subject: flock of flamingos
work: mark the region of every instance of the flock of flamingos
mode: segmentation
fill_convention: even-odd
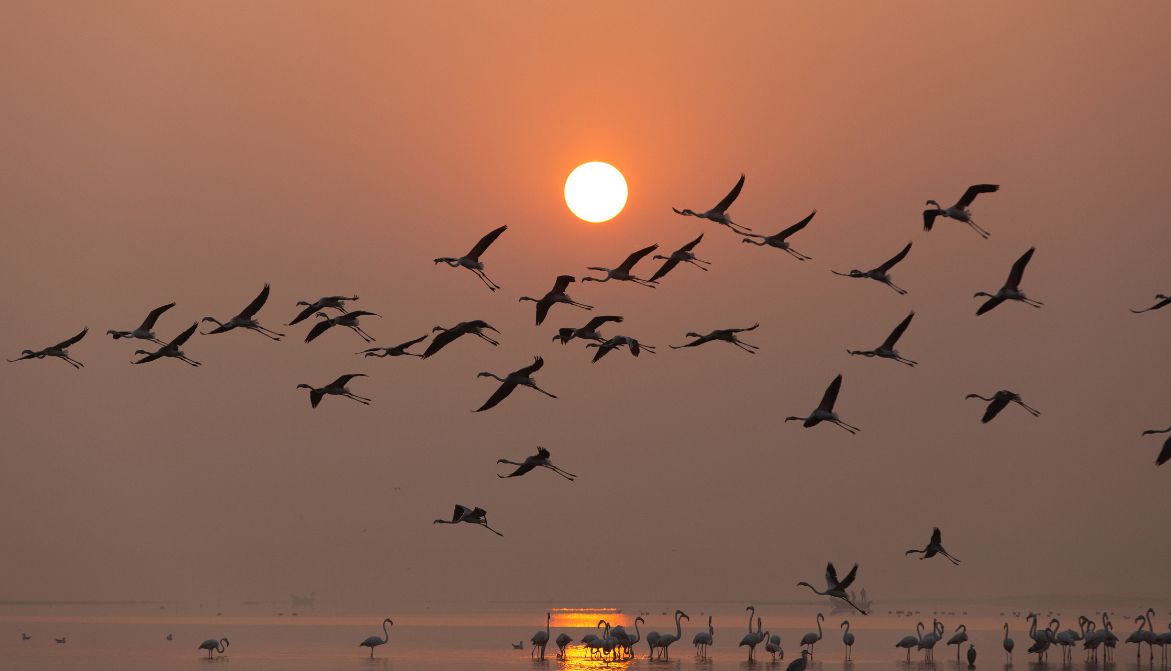
[[[245,308],[225,322],[208,315],[167,341],[156,336],[156,323],[175,303],[154,308],[136,329],[106,331],[113,339],[155,344],[155,349],[138,349],[133,364],[147,364],[170,358],[195,367],[203,365],[183,351],[202,322],[214,325],[205,335],[221,334],[236,330],[251,331],[277,342],[286,335],[263,326],[256,317],[269,299],[270,289],[268,284]],[[652,255],[659,247],[653,244],[629,255],[617,267],[588,267],[602,276],[582,277],[582,282],[627,282],[653,288],[683,263],[707,272],[711,262],[699,258],[694,251],[704,238],[703,234],[668,255]],[[346,305],[359,297],[335,295],[296,303],[300,310],[288,323],[288,327],[316,318],[303,340],[311,343],[330,331],[350,330],[368,345],[376,340],[362,328],[362,319],[379,315],[365,310],[350,311]],[[728,212],[744,186],[743,174],[726,197],[709,210],[673,209],[677,214],[708,220],[737,234],[744,243],[777,249],[803,262],[813,258],[794,249],[789,239],[810,224],[817,211],[773,235],[761,235],[732,220]],[[357,353],[365,358],[414,357],[429,359],[462,336],[473,336],[496,347],[498,330],[484,320],[472,320],[433,328],[431,339],[421,353],[410,350],[428,338],[427,334],[392,346],[372,346]],[[1079,640],[1091,655],[1101,646],[1107,655],[1117,640],[1104,613],[1101,627],[1087,617],[1079,619],[1079,630],[1058,631],[1056,619],[1046,629],[1037,629],[1035,616],[1031,616],[1029,652],[1043,657],[1052,644],[1066,650]],[[623,316],[599,315],[580,327],[560,327],[552,339],[564,345],[574,340],[586,341],[586,348],[596,348],[594,362],[623,347],[634,357],[656,350],[629,335],[604,336],[599,330],[623,323]],[[1025,271],[1035,251],[1031,247],[1014,262],[1003,285],[995,292],[979,291],[973,296],[985,298],[975,313],[981,316],[1009,301],[1040,309],[1044,304],[1027,296],[1021,287]],[[969,208],[979,195],[998,192],[999,184],[971,185],[953,205],[945,208],[932,199],[923,213],[923,227],[929,232],[940,217],[964,223],[986,240],[990,233],[975,222]],[[534,375],[543,368],[544,359],[537,355],[532,363],[502,376],[491,372],[477,373],[500,383],[475,413],[493,409],[521,386],[556,399],[554,394],[538,386]],[[492,293],[502,288],[487,275],[482,257],[508,227],[503,225],[484,236],[464,256],[435,258],[433,262],[471,271]],[[841,419],[834,408],[843,383],[840,373],[830,382],[817,406],[809,414],[785,417],[809,428],[825,422],[853,434],[861,430]],[[597,656],[633,656],[633,645],[641,639],[636,617],[634,635],[605,623],[601,637],[592,634],[581,641]],[[575,276],[558,275],[551,289],[540,297],[521,296],[518,300],[535,303],[535,325],[542,325],[555,305],[564,305],[590,311],[595,307],[573,300],[567,292]],[[669,346],[674,349],[692,348],[719,341],[753,355],[760,348],[741,339],[760,325],[687,333],[688,342]],[[315,409],[326,396],[343,397],[368,406],[373,400],[350,391],[349,384],[364,373],[347,373],[324,385],[300,384]],[[895,255],[868,270],[830,271],[839,276],[875,280],[901,295],[908,293],[892,281],[891,271],[910,254],[910,242]],[[918,363],[903,356],[895,347],[915,315],[911,311],[874,350],[848,350],[849,355],[884,358],[912,367]],[[79,369],[85,366],[69,353],[89,332],[85,328],[74,337],[38,350],[28,349],[10,362],[54,358]],[[988,402],[981,421],[989,422],[1012,403],[1035,417],[1041,414],[1012,390],[999,390],[990,395],[971,394],[967,397]],[[540,467],[572,481],[576,476],[552,464],[549,450],[540,447],[537,454],[520,461],[498,460],[518,468],[500,478],[521,476]],[[864,614],[845,592],[857,575],[857,565],[840,581],[831,563],[827,566],[825,590],[801,583],[818,594],[838,598]],[[739,645],[748,647],[750,661],[758,644],[774,655],[783,655],[779,637],[752,625],[753,607],[749,607],[749,631]],[[681,621],[689,617],[681,611],[675,611],[675,634],[651,632],[645,637],[652,656],[667,658],[669,647],[682,636]],[[926,635],[921,622],[916,634],[899,641],[898,647],[922,649],[929,660],[932,648],[943,636],[942,624],[936,621]],[[488,524],[485,509],[457,504],[450,519],[435,519],[436,524],[474,523],[502,536]],[[1155,634],[1150,612],[1137,618],[1145,623],[1127,641],[1154,647],[1171,643],[1170,633]],[[790,671],[802,671],[821,635],[822,616],[818,614],[818,632],[802,638],[803,654],[789,665]],[[907,551],[960,563],[943,549],[938,528],[924,549]],[[635,266],[648,256],[664,262],[649,278],[635,276]],[[705,655],[714,633],[710,617],[707,630],[694,635],[698,654]],[[543,656],[550,634],[548,627],[532,636],[533,652]],[[360,643],[373,651],[389,639],[389,618],[383,622],[383,637],[373,636]],[[199,649],[222,653],[230,643],[225,638],[205,641]],[[1144,313],[1171,305],[1171,296],[1159,294],[1152,306],[1131,312]],[[1171,441],[1168,437],[1155,462],[1160,465],[1171,459]],[[947,644],[958,645],[967,640],[966,628],[961,626]],[[843,621],[843,640],[848,652],[855,636]],[[563,633],[555,640],[562,655],[572,639]],[[1009,656],[1014,648],[1005,624],[1004,648]],[[1170,428],[1144,431],[1143,435],[1171,432]],[[968,660],[975,661],[975,649],[969,645]]]

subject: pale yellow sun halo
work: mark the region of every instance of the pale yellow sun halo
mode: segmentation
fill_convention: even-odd
[[[594,161],[581,164],[569,174],[564,187],[564,195],[567,206],[574,215],[587,222],[600,223],[611,219],[621,212],[627,202],[628,190],[625,178],[615,167],[605,162]]]

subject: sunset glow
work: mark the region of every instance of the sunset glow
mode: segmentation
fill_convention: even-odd
[[[581,164],[571,172],[566,181],[564,191],[566,203],[573,214],[585,221],[596,223],[607,221],[618,215],[625,206],[628,195],[627,183],[621,172],[608,163],[595,161]]]

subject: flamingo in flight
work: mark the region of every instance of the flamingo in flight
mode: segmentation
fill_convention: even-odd
[[[503,378],[491,372],[480,372],[476,377],[491,377],[501,382],[495,393],[479,408],[472,412],[481,412],[493,408],[509,395],[519,384],[533,389],[551,398],[557,398],[556,396],[540,388],[531,375],[543,367],[544,362],[542,357],[536,356],[533,364],[512,372]]]
[[[158,339],[153,330],[155,324],[160,316],[168,310],[174,307],[176,303],[172,302],[154,309],[153,308],[138,328],[129,331],[115,330],[108,330],[107,334],[112,336],[114,340],[125,338],[133,338],[151,341],[163,346],[165,343]]]
[[[606,282],[610,280],[623,281],[631,281],[654,289],[655,285],[652,281],[636,277],[632,273],[633,267],[643,258],[657,249],[659,245],[655,244],[631,253],[618,267],[612,269],[603,267],[587,267],[587,269],[605,273],[605,278],[583,277],[581,282]]]
[[[261,326],[255,318],[256,313],[263,307],[269,297],[270,287],[267,282],[255,299],[238,314],[226,322],[220,322],[213,317],[207,316],[202,319],[203,323],[209,321],[215,323],[218,327],[204,335],[224,333],[237,328],[245,328],[261,334],[275,341],[279,341],[285,334],[275,332]]]
[[[914,316],[915,312],[911,312],[903,321],[898,324],[879,347],[873,350],[862,351],[846,350],[851,355],[859,355],[867,357],[875,357],[891,359],[912,367],[918,363],[902,357],[894,347],[905,331]]]
[[[799,261],[809,260],[812,258],[793,249],[786,239],[805,228],[816,215],[816,209],[806,217],[792,226],[786,228],[774,235],[768,236],[756,234],[745,234],[741,242],[761,246],[769,246],[780,249],[788,253]],[[760,239],[759,243],[754,239]]]
[[[386,644],[389,639],[389,635],[387,625],[393,626],[394,624],[390,618],[385,618],[381,624],[385,635],[381,638],[375,635],[369,636],[360,643],[359,647],[370,647],[370,658],[372,659],[374,655],[374,649],[379,646]]]
[[[818,595],[833,597],[843,600],[863,615],[869,614],[860,608],[851,601],[847,590],[856,578],[858,567],[856,563],[844,579],[839,579],[835,568],[830,561],[826,566],[825,580],[826,586],[825,591],[820,591],[807,582],[798,582],[797,586],[805,586]]]
[[[378,357],[383,358],[388,357],[409,356],[422,357],[424,355],[406,351],[412,346],[426,339],[425,335],[391,347],[376,347],[367,349],[357,353],[369,357]]]
[[[976,224],[971,215],[969,207],[979,194],[997,192],[1000,187],[995,184],[976,184],[968,187],[956,204],[946,209],[942,208],[936,200],[927,200],[925,205],[935,205],[934,209],[923,210],[924,230],[931,231],[936,218],[941,216],[959,221],[968,225],[984,239],[989,237],[990,233]]]
[[[619,335],[611,338],[601,343],[589,343],[585,346],[599,348],[592,360],[592,363],[596,363],[607,354],[611,351],[625,345],[634,357],[638,357],[641,352],[645,351],[651,354],[655,354],[655,347],[648,345],[642,344],[636,339],[629,336]]]
[[[1156,465],[1162,465],[1171,459],[1171,436],[1169,436],[1162,448],[1156,459]],[[1142,432],[1142,436],[1165,433],[1171,433],[1171,427],[1161,430],[1152,429],[1146,430]]]
[[[668,256],[654,255],[651,260],[665,259],[665,261],[649,280],[655,282],[670,273],[679,263],[689,263],[704,271],[709,270],[700,264],[712,265],[709,261],[701,260],[694,254],[693,250],[702,240],[704,236],[700,234],[697,238],[678,249]]]
[[[973,297],[979,297],[983,296],[989,298],[977,310],[977,316],[985,314],[1007,300],[1016,300],[1036,308],[1043,306],[1042,302],[1028,298],[1019,287],[1026,267],[1036,248],[1030,247],[1013,265],[1004,286],[994,294],[982,291],[975,293]]]
[[[930,541],[926,547],[922,549],[911,549],[906,551],[904,555],[917,554],[922,554],[921,560],[933,557],[938,554],[943,556],[956,565],[962,563],[946,551],[941,544],[941,532],[938,527],[934,527]]]
[[[568,480],[573,481],[577,476],[559,468],[551,463],[549,450],[543,447],[538,447],[538,454],[526,457],[522,463],[501,458],[496,463],[513,465],[519,467],[507,475],[498,474],[498,478],[509,478],[522,476],[538,467],[548,469]]]
[[[908,243],[900,252],[879,266],[867,271],[863,271],[856,269],[852,269],[847,273],[831,270],[831,272],[837,275],[855,278],[867,278],[875,280],[884,284],[901,295],[907,294],[907,291],[894,284],[891,280],[889,272],[892,268],[904,259],[912,247],[912,243]]]
[[[685,336],[694,339],[681,346],[669,345],[674,349],[678,349],[698,346],[709,342],[718,341],[728,342],[751,354],[755,354],[759,347],[744,342],[738,338],[737,334],[754,330],[759,327],[759,323],[755,323],[751,327],[719,329],[704,335],[694,332],[688,332]]]
[[[451,524],[466,523],[480,525],[499,536],[504,535],[489,526],[486,517],[486,511],[480,507],[472,508],[457,504],[454,509],[452,520],[435,519],[432,524]]]
[[[306,343],[313,341],[322,334],[335,326],[343,326],[352,330],[368,343],[374,342],[374,338],[364,331],[359,324],[359,318],[366,316],[381,316],[372,312],[358,310],[331,317],[322,311],[315,314],[322,319],[314,325],[305,338]]]
[[[578,328],[563,327],[558,330],[558,334],[553,337],[554,341],[560,340],[563,345],[576,338],[591,340],[602,343],[608,340],[596,330],[606,323],[621,323],[624,317],[608,315],[594,317],[582,327]]]
[[[476,336],[494,346],[498,346],[499,342],[485,335],[482,331],[487,330],[499,333],[497,329],[483,320],[462,321],[449,329],[439,326],[434,327],[433,332],[442,332],[434,337],[422,356],[424,358],[429,358],[449,344],[462,336],[470,334]]]
[[[745,177],[743,173],[734,187],[717,205],[705,212],[696,212],[692,210],[672,208],[675,213],[684,216],[693,216],[698,218],[705,219],[724,226],[738,233],[745,231],[751,231],[752,229],[735,223],[727,214],[728,209],[738,197],[744,185]]]
[[[216,639],[207,639],[200,644],[197,649],[202,650],[207,650],[209,659],[211,658],[213,652],[217,652],[222,655],[225,651],[226,647],[230,645],[229,641],[225,638],[222,638],[217,641]]]
[[[576,281],[574,277],[569,275],[561,275],[556,278],[553,288],[540,299],[524,296],[520,297],[519,302],[528,301],[537,303],[536,308],[536,326],[542,324],[551,307],[557,303],[564,303],[587,310],[593,310],[592,306],[573,301],[566,292],[569,284]]]
[[[1014,392],[1007,390],[999,390],[991,397],[984,397],[978,394],[968,394],[964,399],[971,399],[973,398],[989,402],[989,404],[981,420],[984,423],[988,423],[993,419],[1010,403],[1015,403],[1019,405],[1035,417],[1039,416],[1041,413],[1035,409],[1024,403],[1020,395]]]
[[[37,351],[27,349],[22,351],[22,355],[16,359],[8,360],[8,363],[31,359],[42,359],[46,357],[55,357],[60,359],[77,369],[84,367],[84,364],[70,357],[68,352],[68,348],[83,339],[88,332],[88,326],[76,335],[64,341]]]
[[[359,297],[355,295],[353,296],[329,296],[323,297],[312,303],[305,301],[300,301],[295,304],[298,306],[307,306],[295,317],[286,325],[292,326],[297,324],[318,312],[328,308],[337,310],[344,315],[347,311],[344,304],[349,301],[357,301]]]
[[[193,323],[190,327],[171,340],[153,353],[141,349],[136,351],[134,355],[146,355],[141,359],[131,363],[136,364],[142,364],[166,357],[176,358],[194,367],[202,366],[201,362],[195,361],[187,357],[185,353],[179,348],[192,336],[198,327],[198,323]]]
[[[472,271],[492,292],[502,287],[490,280],[484,271],[484,264],[480,258],[502,233],[507,230],[508,226],[501,226],[482,237],[466,255],[461,257],[442,257],[434,259],[434,264],[445,263],[451,267],[463,267]]]
[[[348,382],[356,377],[366,377],[366,374],[345,374],[323,387],[316,388],[308,384],[299,384],[296,388],[308,388],[312,408],[316,408],[325,395],[336,395],[346,397],[368,406],[373,400],[353,394],[347,387]]]
[[[825,390],[823,397],[818,407],[808,417],[789,416],[784,421],[803,421],[803,427],[808,428],[815,426],[823,421],[827,421],[836,425],[853,434],[857,433],[860,429],[842,421],[834,411],[834,407],[841,387],[842,375],[838,374]]]
[[[1171,295],[1157,294],[1155,297],[1156,303],[1150,307],[1139,310],[1130,309],[1131,313],[1139,314],[1160,309],[1168,305],[1171,305]]]

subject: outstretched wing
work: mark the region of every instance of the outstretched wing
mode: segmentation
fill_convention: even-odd
[[[629,255],[620,265],[618,269],[623,270],[629,273],[635,264],[643,258],[654,251],[658,248],[658,243],[639,250]]]
[[[835,378],[828,386],[818,407],[819,410],[832,412],[837,397],[839,393],[842,381],[842,375],[838,374]]]
[[[456,327],[442,332],[438,335],[434,337],[423,354],[423,358],[428,358],[436,353],[446,346],[466,333],[464,329]]]
[[[516,371],[512,375],[528,377],[542,368],[544,364],[543,357],[537,356],[532,364]]]
[[[177,304],[173,302],[159,307],[158,307],[151,311],[143,322],[140,327],[141,330],[148,331],[152,330],[158,318],[165,312]]]
[[[832,562],[828,562],[826,568],[826,579],[827,587],[831,589],[838,585],[838,579],[835,567],[833,566]]]
[[[163,350],[161,347],[160,349],[156,351],[146,355],[142,358],[138,360],[130,362],[133,364],[141,364],[151,362],[161,358]]]
[[[712,208],[712,212],[724,213],[733,203],[739,195],[745,182],[745,176],[743,172],[736,184],[732,189],[716,206]]]
[[[198,327],[198,322],[194,323],[187,329],[181,333],[168,343],[168,346],[177,348],[183,345],[192,335]]]
[[[1035,247],[1031,247],[1012,265],[1006,286],[1013,288],[1018,288],[1023,276],[1024,271],[1030,260],[1035,250]]]
[[[492,396],[480,407],[473,412],[483,412],[496,406],[514,390],[517,385],[512,382],[503,382]]]
[[[677,250],[677,252],[689,252],[693,250],[702,240],[704,236],[701,234],[694,240],[685,245]]]
[[[270,286],[266,283],[262,290],[252,302],[243,310],[239,313],[238,317],[244,319],[250,319],[261,309],[268,299],[270,291]]]
[[[316,304],[310,304],[293,319],[287,324],[291,326],[296,324],[304,320],[316,312],[320,307]]]
[[[345,374],[338,378],[332,383],[328,386],[345,386],[351,380],[356,377],[365,377],[367,374]]]
[[[575,282],[575,277],[568,275],[559,275],[556,279],[553,287],[550,293],[564,293],[567,289],[570,283]]]
[[[997,192],[1001,186],[994,184],[977,184],[969,187],[957,203],[957,206],[961,208],[967,208],[975,199],[979,194]]]
[[[977,311],[977,316],[982,315],[990,311],[1006,300],[999,295],[997,295],[990,298],[979,307]]]
[[[516,477],[521,476],[531,471],[535,468],[535,464],[526,461],[516,468],[515,470],[504,477]]]
[[[478,260],[480,255],[482,255],[487,249],[508,227],[504,225],[490,232],[480,239],[476,244],[469,252],[466,257],[472,260]]]
[[[855,580],[858,569],[858,564],[855,564],[851,570],[839,585],[839,588],[843,590],[847,589]]]
[[[547,459],[552,455],[548,449],[539,446],[538,449],[537,457]]]
[[[923,211],[924,229],[926,231],[931,231],[935,220],[939,213],[938,209],[927,209]]]
[[[69,339],[55,345],[52,349],[65,349],[80,341],[88,332],[88,326],[81,331],[81,332]]]
[[[982,418],[982,423],[986,423],[990,421],[994,418],[1007,406],[1011,399],[1007,396],[998,394],[988,406]]]
[[[590,331],[596,331],[596,329],[605,324],[610,322],[619,323],[623,321],[623,317],[608,315],[606,316],[598,316],[591,319],[583,328],[583,330]]]
[[[453,522],[458,522],[469,512],[469,508],[460,504],[456,504],[454,508],[453,519],[452,517]]]
[[[941,530],[937,527],[933,527],[933,530],[930,542],[930,544],[936,545],[941,544]]]
[[[893,349],[896,343],[901,337],[911,321],[915,313],[911,312],[889,335],[880,347],[887,349]]]
[[[652,276],[649,281],[654,282],[666,275],[677,266],[681,262],[673,256],[667,259],[663,264]]]
[[[616,347],[611,339],[602,344],[597,346],[597,351],[592,359],[591,363],[596,363],[607,354]]]
[[[1164,444],[1156,460],[1156,465],[1162,465],[1171,459],[1171,438],[1170,436]]]
[[[774,236],[773,237],[784,241],[787,237],[800,231],[807,226],[809,222],[813,219],[817,212],[815,209],[805,218],[793,225],[783,230]]]
[[[426,339],[427,335],[419,337],[400,344],[392,349],[406,349]]]
[[[908,243],[900,252],[877,268],[881,272],[887,272],[905,258],[912,246],[912,243]]]
[[[307,343],[314,340],[327,330],[335,325],[334,320],[327,318],[316,323],[306,336],[304,341]]]

